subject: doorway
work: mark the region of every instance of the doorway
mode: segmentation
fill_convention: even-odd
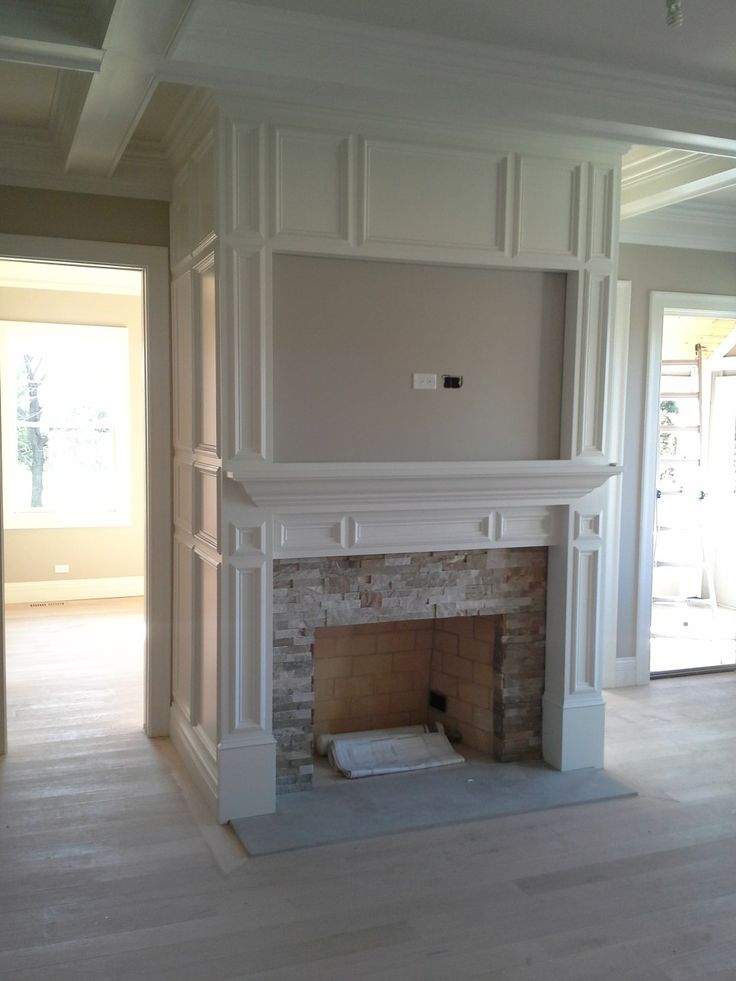
[[[736,305],[731,298],[653,293],[651,305],[647,448],[655,467],[645,485],[652,497],[649,596],[650,623],[649,664],[651,677],[736,669],[736,598],[732,585],[735,570],[731,539],[736,509]]]
[[[141,721],[148,736],[167,735],[170,695],[171,631],[170,599],[171,595],[170,408],[167,252],[163,248],[0,236],[0,255],[4,264],[21,263],[39,276],[43,264],[53,264],[78,282],[82,278],[138,278],[138,304],[142,309],[139,352],[141,403],[138,421],[141,449],[141,519],[136,570],[129,564],[122,569],[125,575],[115,577],[98,565],[96,574],[74,574],[91,570],[78,555],[76,567],[59,555],[46,554],[45,561],[53,571],[44,583],[37,570],[29,580],[18,579],[17,566],[13,583],[4,582],[6,600],[18,601],[20,589],[32,603],[34,589],[51,597],[40,602],[80,603],[88,598],[91,579],[96,582],[92,603],[113,603],[112,597],[127,595],[128,599],[116,602],[137,603],[144,625]],[[22,492],[36,494],[45,475],[48,497],[36,514],[56,508],[62,497],[77,498],[78,511],[94,512],[87,527],[79,527],[78,517],[71,516],[68,529],[77,533],[66,543],[70,549],[74,540],[88,530],[100,545],[102,532],[111,528],[119,532],[118,547],[126,539],[125,528],[130,528],[135,501],[102,486],[106,478],[99,473],[75,477],[73,494],[68,494],[69,480],[57,456],[52,465],[45,440],[51,435],[32,418],[38,391],[28,373],[22,409],[15,407],[16,415],[28,414],[32,435],[24,434],[20,453],[17,429],[5,454],[6,467],[24,463],[26,471],[18,484],[3,474],[4,521],[11,526],[19,524],[15,506],[9,504],[7,485],[16,483]],[[124,463],[126,436],[122,430],[112,433],[113,425],[99,425],[78,439],[95,458]],[[7,723],[4,679],[5,649],[4,632],[0,661],[0,750],[6,750]],[[46,475],[33,470],[34,441],[38,458],[39,430],[47,467]],[[107,365],[120,359],[100,348],[91,364]],[[91,332],[82,338],[88,348],[105,347],[102,330],[94,341]],[[62,420],[56,427],[68,442],[70,426]],[[99,393],[116,384],[105,377],[96,387]],[[85,410],[75,409],[77,419],[91,408],[87,398]],[[121,351],[120,329],[112,342]],[[136,584],[146,582],[145,600]],[[109,405],[99,415],[109,422]],[[53,388],[46,375],[47,396]],[[73,452],[68,445],[60,456]],[[88,320],[77,327],[91,327]],[[28,369],[34,370],[32,357]]]

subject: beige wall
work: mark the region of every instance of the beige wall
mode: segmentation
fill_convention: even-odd
[[[640,498],[642,451],[642,422],[644,415],[649,314],[649,295],[651,291],[663,291],[726,294],[736,294],[736,254],[623,244],[620,249],[619,279],[632,281],[632,298],[626,408],[622,532],[621,540],[619,604],[620,611],[632,611],[636,609],[639,532],[644,503]],[[624,658],[635,654],[634,617],[621,615],[619,619],[618,655]]]
[[[565,286],[564,274],[479,269],[299,256],[275,257],[274,336],[274,455],[279,461],[478,460],[559,458],[560,392]],[[437,373],[438,391],[412,391],[412,372]],[[459,390],[443,390],[440,376],[444,373],[463,375],[465,385]]]
[[[129,359],[131,374],[132,525],[126,527],[104,528],[5,530],[4,540],[5,577],[7,582],[27,582],[61,579],[54,571],[54,564],[68,563],[71,571],[62,578],[73,579],[142,576],[144,571],[145,469],[144,442],[143,353],[143,312],[141,299],[134,296],[0,288],[0,315],[2,319],[65,323],[85,323],[114,326],[127,326],[129,330]]]
[[[47,190],[0,185],[0,233],[147,245],[169,247],[168,202]]]

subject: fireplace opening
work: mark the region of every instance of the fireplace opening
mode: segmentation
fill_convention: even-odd
[[[451,742],[458,744],[458,752],[469,749],[488,756],[494,756],[494,702],[502,713],[503,694],[495,691],[494,653],[503,617],[493,615],[382,622],[349,626],[316,628],[313,648],[314,670],[313,741],[318,761],[321,736],[440,723]]]
[[[314,743],[320,735],[441,722],[450,738],[459,738],[458,750],[504,762],[541,758],[541,728],[545,662],[546,548],[501,548],[497,549],[277,560],[274,564],[273,728],[277,743],[277,789],[281,793],[311,788],[314,770]]]

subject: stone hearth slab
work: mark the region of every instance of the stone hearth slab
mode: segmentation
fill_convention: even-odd
[[[540,762],[514,764],[471,763],[429,771],[366,778],[361,780],[340,782],[311,791],[286,795],[277,799],[277,813],[231,821],[232,827],[251,856],[397,833],[436,826],[457,824],[585,803],[635,796],[634,792],[598,768],[559,772]]]

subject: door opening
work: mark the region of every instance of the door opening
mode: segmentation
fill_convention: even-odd
[[[69,640],[79,656],[70,662],[75,673],[89,654],[89,664],[100,667],[100,653],[139,649],[123,667],[125,699],[130,700],[130,669],[137,659],[137,692],[126,714],[151,737],[168,734],[171,651],[171,554],[170,409],[167,251],[161,248],[0,235],[0,289],[15,293],[14,306],[4,303],[0,335],[2,462],[4,600],[11,615],[10,640],[17,638],[30,610],[44,635],[36,685],[53,682],[55,655]],[[5,605],[0,623],[0,733],[6,733],[5,654]],[[54,299],[50,313],[22,306],[21,297],[32,305],[44,294]],[[22,283],[10,283],[15,273]]]
[[[731,586],[734,572],[733,550],[724,546],[724,539],[730,536],[736,514],[736,439],[736,318],[720,316],[716,312],[669,309],[663,312],[657,398],[657,435],[651,590],[650,670],[652,677],[736,668],[736,597]]]
[[[1,403],[6,625],[10,740],[15,719],[24,732],[33,715],[43,712],[58,699],[67,700],[77,726],[88,713],[94,729],[117,700],[138,703],[128,711],[131,723],[142,729],[144,700],[142,635],[145,556],[145,448],[143,362],[143,274],[141,270],[0,259],[0,290],[4,317],[0,320],[0,395]],[[18,685],[31,695],[16,703],[13,678],[27,679]],[[43,696],[33,679],[37,674],[45,674]]]

